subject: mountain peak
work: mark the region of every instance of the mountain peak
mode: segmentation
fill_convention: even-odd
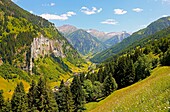
[[[67,24],[62,26],[61,26],[57,28],[58,30],[66,35],[67,35],[77,30],[78,29],[74,26]]]

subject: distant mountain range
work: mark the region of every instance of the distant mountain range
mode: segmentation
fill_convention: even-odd
[[[58,27],[58,29],[67,39],[73,46],[76,49],[82,54],[85,55],[91,53],[97,53],[102,51],[120,42],[124,39],[131,35],[130,34],[125,32],[113,32],[107,33],[93,29],[86,30],[82,29],[79,29],[74,26],[70,25],[65,25]]]
[[[64,36],[66,36],[72,33],[77,30],[78,30],[75,26],[69,25],[64,25],[57,28]]]
[[[100,41],[98,39],[87,32],[85,30],[79,29],[72,33],[67,36],[66,36],[69,42],[73,45],[76,50],[77,48],[77,52],[78,50],[81,54],[86,55],[86,54],[98,52],[106,49],[107,47]]]
[[[132,34],[132,35],[125,39],[121,42],[102,52],[94,56],[91,60],[91,61],[96,62],[101,62],[105,60],[110,57],[119,53],[126,48],[132,44],[133,44],[138,41],[142,39],[142,38],[146,38],[150,35],[155,34],[157,32],[170,26],[170,15],[169,17],[165,17],[161,18],[147,26],[147,27],[136,32]]]

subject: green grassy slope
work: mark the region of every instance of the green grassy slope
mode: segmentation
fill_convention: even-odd
[[[117,91],[113,93],[105,99],[97,103],[96,102],[90,103],[86,105],[87,109],[87,111],[94,112],[139,112],[143,111],[152,112],[169,112],[170,110],[170,67],[159,67],[155,69],[154,69],[151,76],[137,83],[130,86]]]

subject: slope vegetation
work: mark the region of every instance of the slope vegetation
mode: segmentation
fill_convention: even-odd
[[[94,53],[101,51],[107,48],[106,47],[106,46],[95,37],[90,34],[87,32],[81,29],[78,30],[68,35],[67,38],[71,44],[72,44],[74,48],[82,54],[85,55],[91,53],[91,52]]]
[[[161,31],[161,30],[166,28],[170,26],[170,17],[163,17],[165,18],[161,18],[156,21],[152,23],[148,26],[147,27],[132,34],[132,35],[125,39],[121,42],[102,52],[94,56],[91,60],[91,61],[99,63],[97,62],[101,62],[105,60],[111,56],[112,56],[118,53],[129,46],[130,45],[142,39],[142,38],[146,38],[150,35],[154,34],[159,31]]]
[[[87,111],[94,112],[139,112],[143,111],[154,112],[163,111],[168,112],[170,109],[170,67],[169,67],[163,66],[165,67],[159,67],[154,69],[151,76],[137,83],[130,86],[117,91],[113,93],[104,100],[101,101],[97,103],[90,103],[86,105],[87,109]]]

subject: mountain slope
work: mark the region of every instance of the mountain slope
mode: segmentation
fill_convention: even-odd
[[[78,30],[75,26],[69,25],[64,25],[57,28],[61,33],[63,33],[64,36],[66,36],[72,33],[77,30]]]
[[[81,29],[78,30],[72,33],[67,36],[68,41],[74,46],[74,48],[78,50],[81,54],[85,55],[89,53],[93,53],[104,50],[106,47],[95,37],[85,31]]]
[[[6,64],[10,64],[11,66],[27,72],[27,73],[39,75],[43,75],[50,79],[57,80],[61,74],[65,74],[70,71],[71,68],[69,68],[66,63],[65,65],[65,60],[68,61],[74,65],[81,64],[79,63],[84,62],[77,51],[72,47],[69,43],[58,31],[55,27],[53,23],[51,23],[44,19],[38,16],[32,14],[24,10],[15,4],[10,0],[1,0],[0,3],[0,65],[2,66]],[[15,73],[11,72],[12,73],[8,72],[9,77],[7,77],[7,79],[11,79]],[[18,73],[17,75],[18,79],[19,77],[23,79]],[[46,74],[49,70],[51,74]],[[44,68],[49,68],[47,69]]]
[[[170,95],[170,67],[159,67],[155,69],[154,69],[151,76],[137,83],[130,86],[117,91],[113,93],[105,99],[97,103],[90,103],[86,105],[87,109],[87,111],[94,112],[99,112],[126,111],[135,111],[140,112],[141,110],[150,111],[166,111],[168,112],[169,108],[170,98],[169,93]]]
[[[130,34],[125,32],[122,33],[117,35],[116,35],[105,41],[104,44],[105,44],[109,47],[110,47],[116,44],[121,42],[122,41],[126,38],[130,36]]]
[[[91,35],[95,37],[99,40],[103,42],[106,40],[110,38],[111,37],[106,36],[106,33],[104,32],[93,29],[90,29],[86,31],[91,34]]]
[[[160,19],[159,19],[156,21],[152,23],[148,26],[147,27],[147,28],[140,30],[132,34],[132,35],[125,39],[121,42],[110,48],[98,54],[91,59],[91,61],[96,62],[101,62],[105,60],[109,57],[114,55],[118,53],[122,50],[124,49],[133,43],[138,41],[142,38],[147,38],[147,36],[151,35],[157,32],[170,26],[170,17],[165,17]]]

